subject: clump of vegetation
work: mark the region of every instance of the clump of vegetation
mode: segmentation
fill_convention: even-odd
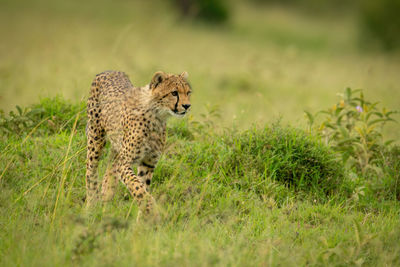
[[[321,136],[330,147],[337,151],[343,162],[348,168],[364,177],[381,177],[388,173],[387,163],[396,160],[396,156],[392,154],[396,154],[397,148],[390,146],[395,140],[385,140],[382,133],[384,126],[389,122],[395,122],[393,115],[398,112],[385,109],[387,108],[378,109],[378,102],[370,102],[365,99],[361,90],[353,90],[348,87],[341,96],[340,101],[327,110],[320,111],[313,115],[306,111],[309,124],[309,131]],[[386,188],[398,196],[398,186]],[[398,175],[391,176],[394,184],[398,184]],[[322,115],[323,117],[322,122],[316,123],[316,117]]]
[[[293,188],[307,192],[313,192],[322,195],[327,193],[331,193],[341,185],[344,176],[343,167],[336,159],[334,153],[326,146],[312,137],[306,135],[303,131],[289,127],[284,127],[279,124],[276,124],[271,127],[266,127],[262,129],[252,129],[236,135],[230,136],[224,139],[224,143],[229,146],[229,156],[222,162],[223,168],[227,175],[239,178],[249,176],[246,180],[252,177],[261,183],[256,190],[261,191],[264,184],[262,181],[270,178]]]
[[[179,139],[188,140],[186,132],[192,132],[191,136],[195,136],[196,142],[178,142],[179,146],[175,145],[174,149],[182,152],[173,151],[178,165],[163,170],[167,176],[172,172],[188,168],[203,175],[212,176],[214,182],[246,192],[252,192],[261,197],[267,195],[271,196],[278,202],[284,199],[292,192],[303,192],[297,196],[311,195],[321,200],[335,192],[341,187],[344,179],[343,165],[337,159],[333,151],[315,138],[308,135],[303,131],[286,126],[277,123],[269,127],[261,128],[256,127],[243,132],[238,132],[226,129],[222,134],[210,134],[209,129],[215,129],[208,120],[203,123],[189,121],[183,121],[186,125],[185,129],[181,126],[182,122],[176,122],[184,131],[177,131],[178,127],[173,125],[169,133]],[[179,173],[183,177],[194,174]]]

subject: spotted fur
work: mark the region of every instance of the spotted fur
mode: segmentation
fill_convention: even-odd
[[[126,186],[131,194],[138,202],[140,206],[146,206],[145,212],[150,212],[154,201],[148,190],[151,183],[154,170],[165,144],[166,119],[171,116],[183,117],[190,108],[190,98],[191,88],[187,81],[187,72],[177,75],[167,74],[163,72],[156,72],[149,85],[142,87],[134,87],[125,73],[114,71],[107,71],[97,75],[92,84],[87,106],[88,122],[86,130],[87,138],[87,166],[86,174],[87,202],[89,206],[97,200],[100,194],[100,189],[97,172],[100,156],[107,140],[111,143],[110,160],[101,187],[101,195],[104,202],[113,199],[118,179]],[[136,174],[132,167],[134,165],[138,166]]]

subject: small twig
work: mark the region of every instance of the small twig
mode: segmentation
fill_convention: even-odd
[[[128,219],[132,209],[133,205],[135,201],[136,200],[132,200],[131,203],[130,207],[126,216],[125,219],[126,221]],[[138,215],[139,217],[139,212]]]

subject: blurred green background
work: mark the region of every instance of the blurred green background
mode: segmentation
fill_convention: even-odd
[[[107,0],[67,1],[51,0],[1,0],[0,5],[0,109],[8,111],[19,105],[25,105],[36,102],[42,97],[61,95],[74,101],[83,100],[87,97],[91,81],[97,73],[110,69],[126,71],[135,85],[146,85],[154,72],[160,70],[173,73],[187,71],[194,90],[192,101],[194,117],[203,112],[207,104],[220,107],[222,125],[230,126],[234,124],[242,129],[254,123],[262,124],[273,121],[282,116],[283,120],[298,126],[306,125],[302,110],[314,111],[330,107],[337,99],[337,93],[342,92],[346,87],[363,88],[368,99],[382,102],[383,106],[398,110],[400,102],[399,0],[368,0],[364,1],[334,0],[329,1],[307,0],[251,0],[247,1],[189,0],[149,1]],[[391,136],[398,138],[398,127],[392,125],[389,131]]]

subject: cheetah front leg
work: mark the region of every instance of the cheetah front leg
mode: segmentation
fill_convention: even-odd
[[[148,191],[152,180],[153,175],[155,166],[155,163],[151,162],[151,164],[146,162],[147,163],[143,162],[138,166],[138,175],[141,180],[146,186],[146,187]]]
[[[152,211],[154,202],[153,198],[148,191],[145,184],[138,176],[134,174],[133,170],[130,163],[124,162],[120,162],[119,166],[118,171],[120,175],[120,179],[122,182],[128,189],[130,193],[137,202],[140,207],[141,208],[145,207],[145,213],[148,214]]]
[[[129,128],[125,130],[122,142],[122,147],[119,151],[117,158],[117,164],[116,168],[118,176],[121,181],[128,189],[130,193],[137,202],[141,209],[145,207],[145,213],[148,214],[153,210],[154,199],[153,198],[148,191],[145,184],[140,177],[135,174],[132,168],[132,165],[139,165],[143,161],[145,152],[144,148],[145,146],[143,137],[137,134],[138,129],[131,129]]]

